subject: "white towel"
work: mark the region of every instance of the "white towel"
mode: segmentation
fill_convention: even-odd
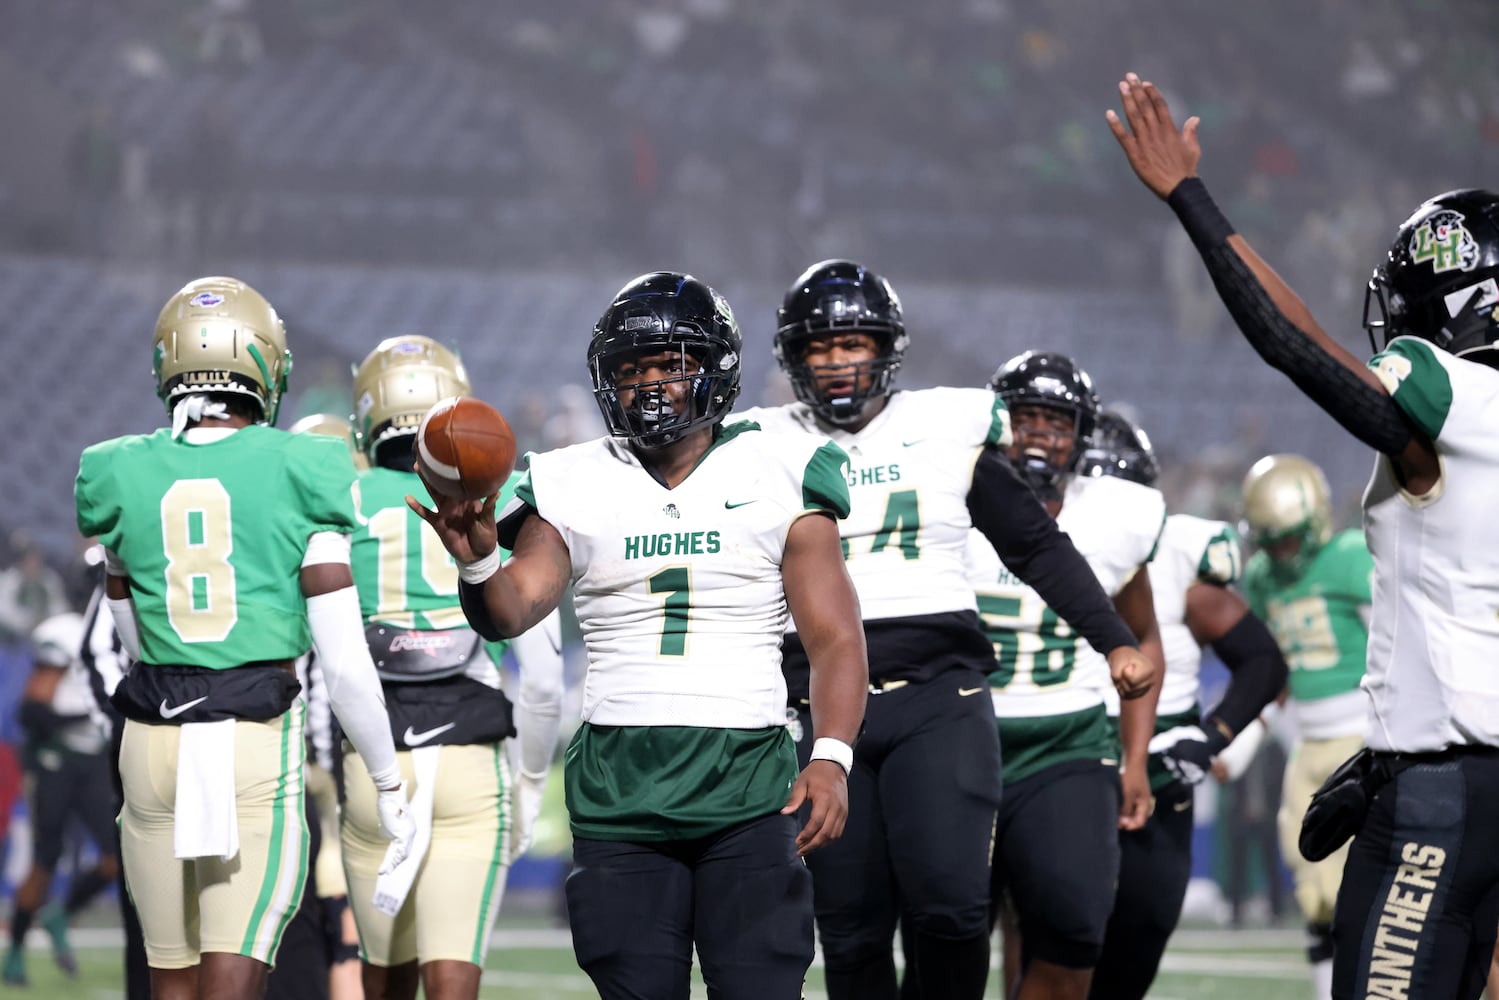
[[[415,790],[407,807],[416,825],[416,832],[409,854],[394,870],[377,878],[373,902],[377,910],[389,916],[396,916],[400,911],[420,870],[431,840],[435,785],[441,745],[428,745],[410,750],[415,781]]]
[[[235,719],[214,722],[185,724],[180,727],[175,805],[174,848],[177,859],[216,857],[229,861],[239,852],[235,780]]]

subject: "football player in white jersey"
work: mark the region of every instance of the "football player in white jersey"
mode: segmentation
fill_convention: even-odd
[[[34,853],[30,871],[16,888],[10,924],[10,944],[0,978],[6,985],[27,986],[24,940],[35,919],[52,938],[54,960],[69,978],[78,975],[77,960],[68,939],[69,919],[119,876],[118,837],[114,821],[119,805],[111,786],[108,721],[96,708],[81,655],[86,625],[84,617],[72,611],[45,618],[30,635],[35,665],[23,692],[18,716],[26,738],[25,759],[32,778],[30,800]],[[84,829],[99,853],[95,868],[75,873],[63,905],[46,900],[71,828]]]
[[[779,313],[774,352],[797,394],[798,403],[744,413],[767,428],[829,436],[848,453],[853,513],[841,527],[844,555],[858,592],[869,650],[871,688],[866,727],[849,784],[850,826],[843,840],[810,859],[828,994],[832,999],[886,1000],[897,995],[892,940],[900,918],[911,942],[908,966],[934,970],[921,981],[926,998],[980,998],[988,976],[990,849],[1002,785],[999,747],[985,676],[994,669],[993,650],[982,630],[963,561],[970,530],[977,525],[1016,575],[1034,584],[1109,661],[1115,680],[1129,697],[1145,693],[1154,673],[1083,560],[1016,473],[1003,450],[1010,442],[1008,412],[992,393],[982,389],[894,390],[908,339],[899,299],[886,280],[854,261],[832,260],[813,265],[789,287]],[[785,671],[803,759],[822,732],[805,711],[807,635],[799,630],[786,638]]]
[[[529,457],[529,468],[497,532],[493,496],[481,504],[439,499],[436,513],[408,500],[434,527],[460,565],[463,604],[474,627],[488,637],[519,635],[556,607],[570,582],[589,658],[580,728],[566,754],[565,782],[576,855],[567,893],[576,957],[605,1000],[644,997],[686,1000],[694,944],[711,995],[746,1000],[799,998],[813,951],[811,876],[801,858],[840,836],[847,812],[847,778],[866,700],[868,677],[857,597],[841,557],[836,520],[848,515],[847,456],[824,438],[768,432],[746,422],[723,423],[739,390],[741,337],[729,305],[705,283],[681,273],[655,272],[636,279],[619,292],[597,325],[587,354],[594,390],[612,436]],[[786,717],[780,646],[789,615],[808,644],[817,744],[800,775]],[[798,831],[795,813],[809,801],[811,818]],[[502,543],[514,552],[502,569],[497,552]]]
[[[1201,781],[1211,765],[1236,737],[1250,728],[1285,685],[1288,668],[1272,634],[1230,587],[1240,574],[1240,550],[1233,529],[1225,523],[1176,512],[1168,516],[1149,574],[1166,666],[1150,749],[1149,775],[1156,806],[1143,829],[1120,832],[1121,860],[1114,906],[1089,995],[1094,1000],[1140,1000],[1145,997],[1180,915],[1190,874],[1193,824],[1193,785]],[[1092,443],[1078,464],[1079,477],[1115,477],[1154,487],[1160,470],[1147,435],[1121,414],[1105,409],[1099,416]],[[1197,700],[1202,649],[1209,645],[1232,673],[1229,687],[1215,708],[1204,715]]]
[[[1140,829],[1151,811],[1147,763],[1158,685],[1151,695],[1125,703],[1119,728],[1110,722],[1105,694],[1110,688],[1105,660],[1082,641],[1065,615],[1002,565],[987,541],[975,531],[968,542],[968,575],[998,664],[987,680],[1005,759],[1004,790],[994,841],[993,893],[1004,905],[1007,946],[1011,911],[1021,939],[1018,980],[1021,997],[1085,997],[1101,949],[1119,870],[1119,828]],[[1099,404],[1090,378],[1071,358],[1058,353],[1028,351],[1002,364],[988,386],[1008,408],[1015,428],[1010,460],[1084,558],[1146,655],[1159,664],[1163,659],[1146,564],[1153,558],[1165,519],[1165,501],[1156,489],[1119,479],[1083,478],[1071,474],[1083,447],[1091,438]]]
[[[1484,984],[1499,917],[1499,677],[1499,519],[1491,514],[1499,488],[1499,440],[1492,431],[1499,398],[1499,195],[1479,190],[1451,191],[1423,203],[1406,219],[1370,282],[1363,319],[1377,353],[1366,365],[1322,330],[1301,300],[1231,227],[1198,177],[1197,118],[1178,130],[1159,90],[1130,73],[1120,84],[1125,120],[1109,111],[1110,126],[1142,183],[1171,205],[1205,262],[1220,296],[1252,347],[1379,456],[1363,499],[1365,533],[1374,562],[1373,610],[1363,690],[1369,695],[1366,747],[1313,801],[1299,841],[1304,856],[1321,857],[1354,834],[1333,918],[1333,997],[1368,997],[1477,998]]]

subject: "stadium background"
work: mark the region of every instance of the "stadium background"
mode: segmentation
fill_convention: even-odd
[[[1455,186],[1499,186],[1499,8],[1492,0],[1271,0],[1231,6],[1172,0],[862,0],[501,0],[7,0],[0,8],[0,419],[8,429],[0,510],[0,738],[12,739],[29,622],[60,601],[76,600],[85,578],[69,502],[78,452],[92,441],[161,424],[149,374],[149,331],[164,297],[196,275],[229,272],[256,285],[284,314],[296,361],[282,425],[312,411],[348,412],[349,365],[385,336],[419,331],[460,348],[478,393],[509,415],[525,448],[553,447],[600,431],[582,360],[593,322],[613,291],[636,272],[687,269],[725,291],[746,333],[744,405],[790,398],[769,351],[780,290],[810,261],[852,256],[888,275],[903,295],[912,341],[901,385],[978,385],[1006,357],[1031,346],[1069,351],[1090,371],[1106,404],[1130,403],[1157,444],[1173,509],[1235,520],[1237,483],[1252,459],[1268,451],[1300,451],[1324,465],[1344,524],[1353,517],[1370,458],[1237,338],[1185,239],[1134,180],[1102,121],[1125,68],[1160,81],[1177,110],[1203,117],[1204,175],[1232,218],[1350,349],[1366,349],[1358,322],[1365,278],[1404,214],[1423,197]],[[1229,918],[1221,896],[1276,791],[1255,780],[1201,805],[1194,915],[1208,925]],[[1178,995],[1300,996],[1295,935],[1227,937],[1251,973],[1233,974],[1234,956],[1177,949]],[[516,996],[568,990],[565,940],[542,960],[500,948],[492,967],[555,979],[516,987]],[[1265,862],[1252,861],[1243,921],[1294,926],[1293,916],[1266,903]],[[552,854],[515,878],[543,899],[567,846],[559,823]],[[521,928],[549,925],[545,902],[515,896]],[[102,989],[109,996],[109,939],[101,937]],[[12,843],[5,871],[22,863],[24,844]]]

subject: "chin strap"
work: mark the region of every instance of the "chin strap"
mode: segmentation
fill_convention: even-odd
[[[175,404],[172,415],[172,439],[180,438],[190,424],[206,419],[225,419],[230,415],[226,403],[213,400],[204,395],[195,394],[186,396]]]

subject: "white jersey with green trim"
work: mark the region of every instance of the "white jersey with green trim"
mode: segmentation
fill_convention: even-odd
[[[855,433],[819,424],[811,408],[801,403],[750,410],[743,416],[771,429],[825,436],[844,449],[850,460],[847,480],[852,503],[852,513],[841,526],[845,558],[866,621],[975,610],[974,595],[965,575],[964,556],[971,519],[967,506],[975,462],[984,446],[1008,447],[1010,439],[1009,415],[1002,401],[989,390],[944,387],[893,392],[881,413],[868,425]]]
[[[976,595],[983,624],[994,646],[999,668],[989,678],[996,714],[1005,719],[1071,714],[1105,703],[1105,689],[1111,689],[1107,662],[1030,588],[1005,568],[991,545],[978,530],[970,531],[968,549],[968,580]],[[1166,519],[1165,501],[1159,490],[1114,477],[1073,477],[1066,486],[1057,522],[1089,564],[1106,594],[1117,595],[1141,566],[1153,559]]]
[[[1387,457],[1379,456],[1363,499],[1365,535],[1375,566],[1367,670],[1361,685],[1371,698],[1366,744],[1377,750],[1421,752],[1462,744],[1499,745],[1499,517],[1494,516],[1499,476],[1499,371],[1452,355],[1420,339],[1401,336],[1368,363],[1410,421],[1435,445],[1442,474],[1431,491],[1419,497],[1403,490]]]
[[[1205,519],[1185,514],[1171,514],[1167,519],[1157,554],[1148,569],[1166,664],[1157,716],[1183,714],[1197,705],[1202,650],[1186,623],[1187,592],[1198,582],[1227,587],[1237,581],[1242,567],[1240,546],[1233,528],[1225,522]],[[1117,699],[1110,711],[1117,715]]]
[[[846,455],[824,438],[767,432],[748,422],[726,424],[687,479],[670,491],[658,482],[624,443],[606,438],[530,456],[528,472],[515,491],[563,537],[570,552],[576,611],[589,656],[581,718],[596,725],[759,729],[786,724],[786,689],[781,667],[781,642],[789,617],[782,576],[782,560],[790,524],[814,510],[847,516]]]

